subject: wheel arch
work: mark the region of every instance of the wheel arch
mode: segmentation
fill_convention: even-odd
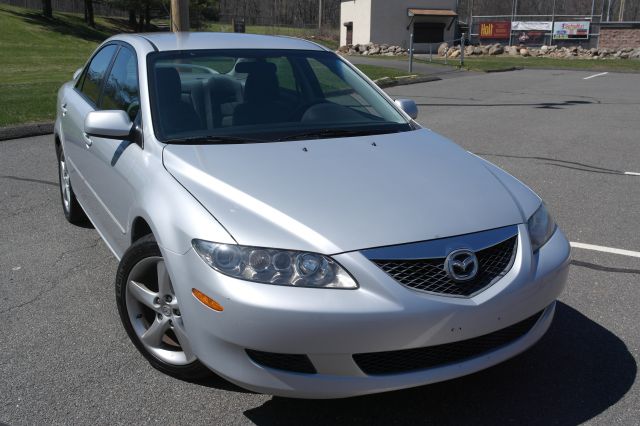
[[[131,227],[130,236],[130,244],[134,243],[138,240],[150,234],[154,235],[153,231],[145,218],[141,216],[134,217]]]

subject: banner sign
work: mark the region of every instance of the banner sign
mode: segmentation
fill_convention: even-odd
[[[479,37],[482,39],[507,39],[510,37],[511,25],[509,21],[491,21],[489,22],[481,22],[479,29]]]
[[[589,33],[590,21],[569,21],[567,22],[555,22],[553,28],[553,39],[589,39]]]
[[[512,21],[512,31],[551,31],[552,27],[552,21]]]
[[[533,46],[538,45],[543,45],[545,40],[546,33],[543,31],[515,31],[514,34],[514,40],[517,40],[518,43],[524,45],[531,45]]]

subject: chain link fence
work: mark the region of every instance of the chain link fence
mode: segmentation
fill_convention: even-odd
[[[585,48],[599,47],[601,15],[499,15],[474,15],[471,19],[469,40],[474,44],[488,44],[499,43],[507,45],[522,45],[536,47],[544,45],[571,46],[581,46]],[[553,39],[553,24],[559,22],[579,22],[582,21],[589,21],[589,31],[588,38]],[[499,37],[493,38],[481,34],[480,26],[484,23],[499,23],[504,22],[509,23],[509,31],[506,37]],[[547,22],[551,23],[551,30],[514,30],[512,22],[533,22],[540,23]]]

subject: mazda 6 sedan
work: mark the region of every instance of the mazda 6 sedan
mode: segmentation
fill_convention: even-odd
[[[122,323],[133,344],[153,367],[173,376],[191,380],[215,373],[247,389],[276,395],[309,398],[337,398],[399,389],[437,382],[476,372],[519,354],[541,338],[552,322],[556,299],[565,285],[570,257],[569,244],[540,198],[516,178],[417,123],[417,105],[409,100],[393,100],[347,61],[316,43],[293,38],[211,33],[117,35],[104,42],[58,94],[55,139],[63,213],[71,224],[89,220],[119,261],[115,282],[116,302]]]

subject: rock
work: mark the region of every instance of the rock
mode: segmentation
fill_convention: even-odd
[[[438,48],[438,55],[440,56],[444,56],[445,54],[445,53],[449,47],[448,43],[444,42],[443,44],[442,42]]]
[[[344,46],[340,46],[338,50],[339,53],[346,53],[350,50],[349,46],[345,46],[347,45]]]
[[[356,44],[352,46],[352,49],[356,51],[356,52],[360,52],[361,46],[360,44]]]
[[[521,56],[526,57],[532,56],[531,55],[528,49],[524,48],[521,48],[519,52]]]
[[[374,55],[382,53],[380,47],[373,47],[368,51],[369,55]]]
[[[382,54],[385,56],[395,56],[395,53],[391,52],[387,52]]]
[[[489,53],[491,46],[487,45],[483,46],[481,46],[480,49],[482,50],[482,54],[486,55],[489,54]]]
[[[449,58],[456,58],[460,56],[460,50],[458,49],[452,49],[448,55]]]
[[[630,55],[630,58],[635,59],[640,59],[640,48],[636,48]]]
[[[465,55],[473,55],[474,53],[474,46],[466,46],[465,49]]]
[[[618,56],[622,59],[629,59],[630,55],[630,53],[628,52],[620,52],[620,56]]]
[[[480,46],[477,46],[473,47],[473,54],[476,55],[483,55],[481,54],[485,53],[483,48],[479,47]],[[486,53],[488,53],[488,48],[487,51]]]
[[[356,50],[351,48],[351,49],[348,50],[347,54],[350,55],[356,55],[359,53]]]
[[[511,56],[515,56],[519,55],[519,51],[518,47],[514,46],[509,46],[507,49],[509,55]]]
[[[550,48],[546,45],[542,45],[544,46],[541,46],[540,51],[544,53],[546,53],[549,49]]]
[[[361,55],[364,56],[368,56],[370,54],[369,51],[366,50],[362,52]]]
[[[504,53],[504,49],[500,43],[493,45],[489,48],[489,50],[488,54],[491,55],[498,55]]]

